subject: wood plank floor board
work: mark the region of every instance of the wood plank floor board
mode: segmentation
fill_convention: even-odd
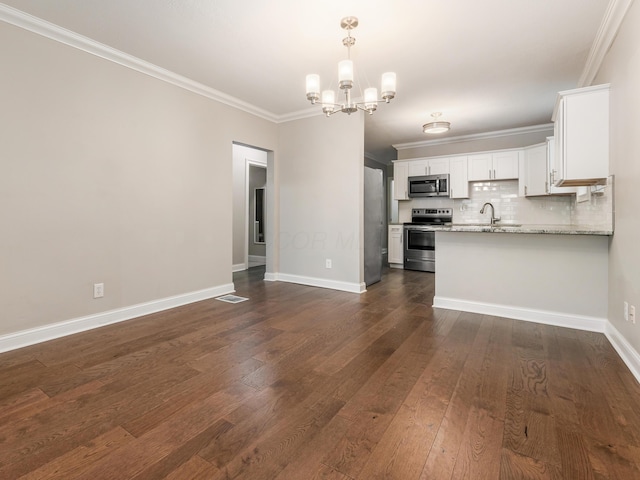
[[[499,477],[503,426],[503,421],[495,418],[488,411],[473,406],[469,414],[459,451],[454,468],[452,478],[494,479]]]
[[[274,478],[285,468],[289,461],[297,456],[297,451],[303,448],[305,444],[311,441],[333,418],[344,404],[342,401],[329,397],[324,397],[321,401],[316,403],[316,408],[294,408],[286,419],[278,424],[243,450],[221,469],[221,474],[211,480],[224,479],[239,479],[246,480]]]
[[[165,477],[168,480],[209,480],[214,476],[219,474],[218,470],[200,457],[194,456],[185,463],[181,465]]]
[[[328,455],[323,458],[322,462],[345,474],[354,477],[358,475],[394,419],[404,400],[419,378],[432,355],[412,353],[413,344],[409,338],[378,370],[364,386],[353,395],[339,414],[351,420],[352,424]],[[417,339],[424,332],[419,328],[413,337]]]
[[[35,404],[42,404],[51,398],[38,388],[33,388],[24,390],[0,402],[0,425],[2,425],[13,418],[23,418],[29,409],[34,407]]]
[[[85,478],[100,478],[116,480],[123,478],[134,478],[155,465],[173,452],[180,458],[183,454],[180,448],[185,447],[188,452],[201,448],[203,441],[212,439],[231,426],[222,417],[228,412],[232,410],[254,391],[240,382],[235,384],[210,396],[199,402],[192,402],[170,416],[161,424],[137,438],[124,448],[117,449],[112,456],[104,458],[94,463],[93,467],[84,474]],[[195,446],[188,443],[197,437]],[[199,438],[202,433],[206,438]]]
[[[360,295],[261,279],[265,269],[256,268],[233,275],[236,294],[250,299],[237,305],[210,299],[0,355],[0,479],[180,479],[305,480],[320,478],[341,480],[492,479],[640,479],[640,385],[602,334],[432,307],[435,275],[385,268],[382,280]]]
[[[74,449],[39,468],[38,468],[19,478],[22,480],[48,480],[74,478],[82,477],[85,473],[87,469],[91,468],[93,463],[102,458],[110,454],[114,450],[129,443],[133,438],[129,433],[119,426],[107,432]]]
[[[286,422],[295,410],[307,408],[312,404],[316,402],[316,398],[308,399],[327,381],[324,377],[317,375],[309,375],[301,381],[293,384],[278,384],[260,391],[234,410],[223,417],[233,424],[234,428],[219,438],[209,446],[200,450],[199,455],[217,467],[222,468],[259,438],[269,435],[273,428],[277,428],[281,422]]]
[[[203,374],[188,378],[181,382],[158,392],[156,406],[129,421],[123,422],[123,427],[133,435],[138,437],[163,423],[169,417],[193,402],[201,401],[214,394],[231,386],[237,379],[239,375],[260,367],[262,363],[249,359],[239,365],[225,365],[231,367],[232,373],[228,375],[229,367],[220,371]]]
[[[455,325],[450,331],[447,341],[440,350],[444,352],[449,351],[450,358],[448,362],[455,368],[444,377],[443,390],[436,396],[445,408],[420,477],[421,479],[442,478],[451,478],[465,437],[465,433],[478,385],[482,377],[481,366],[491,336],[492,322],[485,320],[481,315],[471,314],[462,314],[457,317]],[[426,406],[427,411],[431,409],[434,402],[427,397]],[[424,380],[431,382],[430,375]],[[437,409],[439,415],[442,410]]]
[[[287,466],[280,472],[276,479],[281,480],[289,480],[296,479],[305,480],[309,478],[320,478],[348,480],[351,478],[344,474],[321,462],[322,459],[328,446],[336,444],[345,434],[351,425],[351,421],[339,415],[335,415],[329,422],[315,437],[301,448],[296,456],[288,462]],[[313,473],[316,468],[319,470],[315,473]]]
[[[367,461],[359,475],[363,478],[377,478],[392,479],[417,478],[424,466],[425,460],[430,450],[463,366],[465,357],[460,353],[468,347],[454,341],[442,346],[444,339],[429,346],[432,349],[421,354],[423,358],[418,363],[421,367],[420,377],[415,381],[390,425],[372,453],[366,459]]]
[[[560,480],[564,478],[559,467],[546,464],[542,461],[538,460],[518,454],[508,449],[503,449],[500,461],[500,472],[499,476],[500,480],[524,479],[537,480]]]
[[[385,333],[394,328],[401,316],[393,309],[390,310],[386,309],[376,314],[378,321],[362,332],[346,344],[341,343],[340,348],[336,350],[327,358],[319,360],[314,367],[314,371],[330,375],[335,373],[341,369],[358,355],[368,348]]]
[[[210,464],[197,455],[197,452],[209,445],[219,437],[231,429],[233,425],[221,418],[204,430],[180,445],[158,461],[131,478],[138,480],[151,480],[168,477],[170,475],[177,476],[180,471],[185,475],[202,475],[206,473],[211,476],[219,474],[219,471]],[[195,458],[202,460],[202,461],[193,462]],[[190,476],[182,478],[192,478]],[[188,470],[185,466],[189,465]]]

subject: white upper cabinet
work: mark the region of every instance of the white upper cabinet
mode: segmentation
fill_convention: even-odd
[[[435,175],[450,174],[450,158],[433,158],[428,161],[428,175]]]
[[[555,174],[554,167],[555,169],[555,141],[554,137],[547,137],[547,168],[548,176],[547,180],[548,184],[548,193],[551,195],[565,195],[576,194],[577,190],[577,187],[558,187],[554,186],[555,180],[554,176]]]
[[[419,159],[417,160],[411,160],[408,164],[408,176],[420,176],[427,175],[428,168],[427,159]]]
[[[524,149],[524,170],[523,174],[520,178],[520,183],[524,185],[524,196],[540,196],[548,194],[547,157],[547,142],[529,147]]]
[[[555,186],[582,186],[604,183],[609,174],[609,84],[559,92],[553,116],[554,123],[555,153],[554,167],[552,171]]]
[[[408,200],[408,186],[409,166],[408,162],[394,162],[394,187],[393,196],[394,200]]]
[[[450,198],[469,198],[468,164],[467,156],[451,157],[450,160]]]
[[[446,158],[415,159],[409,162],[409,176],[438,175],[450,173],[449,158],[445,157]]]
[[[493,179],[497,180],[504,179],[519,179],[519,158],[523,151],[507,151],[505,152],[499,152],[493,153],[493,162],[494,174]]]
[[[468,181],[498,180],[509,179],[518,179],[519,175],[519,157],[523,151],[517,150],[509,150],[500,152],[475,154],[468,156]]]

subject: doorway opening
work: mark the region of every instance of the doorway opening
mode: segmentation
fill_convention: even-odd
[[[267,264],[269,236],[269,227],[270,207],[268,197],[268,158],[270,152],[250,146],[233,143],[233,246],[232,250],[233,262],[233,272],[243,271],[253,267]]]

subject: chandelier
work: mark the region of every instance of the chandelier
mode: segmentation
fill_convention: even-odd
[[[340,61],[338,65],[338,72],[339,88],[344,91],[345,99],[344,103],[336,103],[335,90],[323,90],[320,95],[320,79],[318,74],[310,74],[306,76],[306,97],[314,105],[321,97],[322,111],[328,116],[338,112],[350,114],[362,109],[372,115],[377,108],[378,102],[383,101],[388,104],[394,98],[396,91],[396,74],[392,72],[387,72],[382,75],[381,88],[382,98],[378,100],[378,91],[376,87],[365,88],[364,93],[364,102],[353,102],[351,96],[354,79],[354,71],[353,62],[350,58],[350,49],[355,43],[355,38],[351,36],[351,31],[358,26],[358,18],[350,16],[342,19],[340,23],[342,29],[346,30],[348,35],[343,39],[342,43],[347,49],[347,60]]]

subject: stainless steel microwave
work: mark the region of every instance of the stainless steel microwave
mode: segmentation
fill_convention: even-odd
[[[443,174],[441,175],[413,176],[408,178],[408,196],[412,198],[415,197],[449,197],[449,174]]]

